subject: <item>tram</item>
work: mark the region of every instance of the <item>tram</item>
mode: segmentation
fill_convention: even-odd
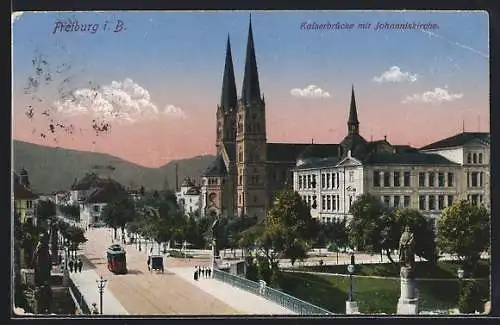
[[[125,249],[121,245],[117,244],[113,244],[108,248],[107,252],[108,270],[116,274],[127,274],[126,255]]]

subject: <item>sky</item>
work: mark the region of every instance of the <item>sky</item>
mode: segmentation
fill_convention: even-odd
[[[13,138],[42,145],[107,153],[144,166],[158,167],[172,160],[215,153],[216,110],[220,100],[227,37],[230,37],[238,96],[241,92],[250,11],[202,12],[144,12],[26,12],[12,14],[13,90]],[[333,11],[252,11],[251,16],[261,90],[265,96],[268,142],[318,143],[339,143],[347,133],[347,121],[352,85],[355,90],[361,134],[368,140],[386,139],[393,144],[408,144],[419,147],[463,131],[489,132],[489,38],[488,16],[487,12]],[[386,24],[416,23],[420,29],[376,28]],[[110,125],[108,132],[96,132],[92,126],[97,123]]]

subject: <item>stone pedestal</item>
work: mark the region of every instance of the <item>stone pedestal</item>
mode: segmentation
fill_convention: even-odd
[[[359,314],[359,311],[358,306],[356,301],[346,301],[346,314]]]
[[[398,302],[397,309],[397,314],[406,315],[418,315],[418,291],[416,286],[416,282],[411,268],[406,267],[402,267],[400,275],[401,275],[401,294]]]

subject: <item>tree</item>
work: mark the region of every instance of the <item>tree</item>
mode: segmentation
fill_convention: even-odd
[[[311,217],[309,208],[303,201],[300,195],[292,190],[286,189],[276,194],[273,204],[268,213],[266,221],[266,227],[259,241],[261,247],[273,270],[277,270],[277,257],[289,258],[292,264],[298,259],[306,257],[308,244],[314,236],[314,223]]]
[[[348,246],[349,242],[347,223],[346,219],[338,220],[340,219],[335,219],[334,221],[323,224],[321,224],[320,235],[324,236],[324,240],[328,245],[328,249],[337,253],[337,262],[338,264],[339,254],[340,248],[344,248]]]
[[[105,206],[101,213],[102,218],[105,223],[110,227],[114,229],[114,234],[115,240],[117,237],[117,230],[119,227],[122,231],[122,235],[124,234],[124,230],[127,223],[133,221],[136,215],[135,206],[133,201],[126,192],[122,192],[110,202]]]
[[[454,255],[463,263],[464,268],[470,271],[474,271],[481,254],[488,246],[490,239],[490,215],[484,205],[476,205],[468,201],[462,200],[456,202],[451,206],[447,207],[442,213],[437,223],[437,245],[442,253],[446,253]]]
[[[67,218],[78,222],[80,221],[80,208],[78,204],[73,204],[75,205],[60,205],[59,208],[60,212]]]
[[[351,244],[361,250],[371,253],[377,253],[384,252],[390,261],[394,264],[396,264],[392,257],[392,251],[399,248],[399,240],[405,226],[409,226],[414,234],[416,240],[415,245],[415,254],[432,262],[436,262],[437,258],[435,243],[435,236],[428,221],[419,211],[410,209],[390,209],[383,205],[379,198],[368,194],[363,194],[352,204],[350,213],[354,216],[349,226],[349,237]]]
[[[44,224],[46,225],[48,221],[49,220],[56,216],[56,207],[55,203],[49,200],[43,200],[39,201],[36,208],[36,212],[37,220],[40,225]]]

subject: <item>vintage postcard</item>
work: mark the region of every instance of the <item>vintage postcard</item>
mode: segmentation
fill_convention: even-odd
[[[490,313],[490,209],[489,20],[487,12],[391,11],[183,11],[117,12],[16,12],[12,13],[13,44],[13,171],[12,307],[14,315],[189,315],[194,316],[225,315],[469,315]]]

